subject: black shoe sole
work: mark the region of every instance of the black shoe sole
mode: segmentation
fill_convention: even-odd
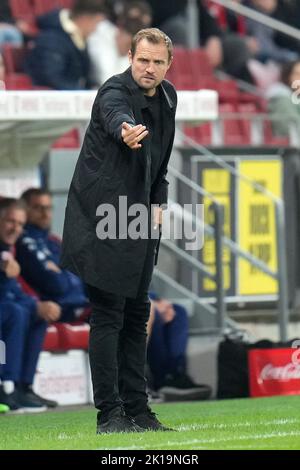
[[[141,428],[137,428],[124,430],[110,429],[105,429],[98,427],[97,428],[96,433],[97,435],[102,434],[107,434],[120,433],[124,434],[133,433],[144,432],[145,430]]]

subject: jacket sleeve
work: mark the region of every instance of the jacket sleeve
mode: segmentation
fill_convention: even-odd
[[[167,171],[168,170],[166,170],[163,177],[156,188],[154,193],[152,194],[151,201],[152,204],[165,205],[167,204],[168,198],[168,187],[169,183],[167,179],[166,180]]]
[[[69,281],[67,273],[63,270],[59,273],[47,268],[47,259],[41,259],[41,255],[37,246],[33,239],[25,238],[18,242],[17,249],[17,259],[21,266],[21,273],[24,278],[29,284],[32,287],[45,297],[45,296],[54,297],[58,297],[65,294],[69,287]]]
[[[112,79],[108,80],[100,90],[99,93],[99,110],[101,119],[105,127],[106,132],[116,141],[119,143],[123,143],[121,134],[122,128],[122,123],[126,122],[134,127],[136,124],[131,103],[130,96],[126,91],[125,87],[121,84],[115,76]]]

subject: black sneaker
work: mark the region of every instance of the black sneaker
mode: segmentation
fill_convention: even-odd
[[[29,395],[34,399],[39,400],[40,403],[48,408],[54,408],[58,406],[58,404],[56,401],[44,398],[34,392],[33,388],[30,386],[29,385],[26,391],[27,396]]]
[[[47,410],[47,408],[45,404],[30,390],[26,390],[25,392],[22,388],[18,390],[18,399],[20,404],[24,410],[26,413],[26,411],[33,412],[42,412]]]
[[[0,386],[0,403],[4,405],[8,406],[9,410],[14,412],[21,411],[22,407],[19,401],[18,393],[17,390],[9,394],[5,393],[2,386]]]
[[[180,401],[199,400],[203,400],[207,399],[211,396],[212,390],[210,386],[205,384],[197,384],[186,374],[184,373],[173,376],[171,375],[166,378],[164,386],[159,389],[159,392],[163,394],[166,401]]]
[[[123,411],[117,411],[119,412],[111,413],[105,421],[101,422],[101,418],[97,423],[97,429],[96,434],[110,433],[119,433],[140,432],[144,431],[137,425],[135,423],[131,418],[125,415]]]
[[[136,424],[145,431],[174,431],[174,430],[163,425],[157,418],[155,413],[153,412],[148,408],[145,412],[139,414],[133,417],[134,423]]]

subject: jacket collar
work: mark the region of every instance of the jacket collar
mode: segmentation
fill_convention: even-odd
[[[25,231],[26,235],[28,235],[34,237],[47,238],[49,231],[48,229],[42,229],[39,227],[35,225],[27,223],[25,226]]]
[[[62,29],[70,36],[72,40],[76,47],[80,50],[84,50],[86,47],[86,42],[77,26],[71,19],[70,15],[70,11],[66,9],[62,9],[59,13],[59,17]]]
[[[136,96],[139,97],[141,106],[142,109],[148,107],[148,103],[141,89],[138,85],[134,80],[132,76],[131,70],[130,66],[123,74],[121,74],[125,80],[125,82],[126,86],[130,89],[131,93]],[[165,99],[170,109],[174,108],[174,103],[168,94],[165,88],[164,83],[166,83],[164,79],[163,81],[158,87]]]

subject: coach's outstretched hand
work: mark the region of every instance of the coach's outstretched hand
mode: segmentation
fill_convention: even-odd
[[[140,145],[141,140],[145,138],[148,134],[148,130],[146,130],[146,127],[140,124],[132,127],[132,126],[125,122],[122,125],[122,138],[125,144],[131,148],[132,149],[138,149],[142,147],[141,143]]]

